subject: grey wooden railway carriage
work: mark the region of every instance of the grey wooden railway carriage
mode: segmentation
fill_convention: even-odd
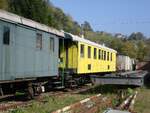
[[[15,82],[21,80],[27,81],[30,79],[37,78],[57,76],[58,74],[58,60],[59,54],[58,56],[59,50],[59,38],[63,38],[64,37],[64,33],[57,30],[51,28],[47,26],[28,19],[19,16],[2,10],[0,10],[0,84],[3,83],[9,83],[15,81]]]

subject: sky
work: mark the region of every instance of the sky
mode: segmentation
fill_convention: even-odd
[[[94,30],[97,31],[104,31],[112,33],[121,33],[125,35],[129,35],[133,32],[141,32],[148,37],[150,37],[150,0],[50,0],[53,4],[55,6],[60,8],[67,14],[71,15],[75,21],[79,22],[79,24],[83,23],[84,21],[88,21],[91,25]]]

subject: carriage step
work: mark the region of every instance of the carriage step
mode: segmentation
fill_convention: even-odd
[[[64,89],[66,87],[62,86],[57,86],[59,87],[55,87],[53,88],[58,90],[59,89]]]
[[[77,87],[77,85],[75,84],[73,85],[70,86],[72,87]]]
[[[75,83],[77,82],[73,80],[69,80],[68,83]]]
[[[51,83],[55,85],[58,84],[62,84],[62,81],[58,81],[56,82]]]
[[[76,85],[70,85],[69,88],[73,89],[79,87]]]
[[[58,80],[60,78],[58,77],[52,77],[52,80]]]

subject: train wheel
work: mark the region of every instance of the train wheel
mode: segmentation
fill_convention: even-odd
[[[28,87],[27,98],[30,99],[34,99],[34,92],[32,87]]]
[[[38,95],[39,95],[43,92],[42,89],[42,85],[39,84],[39,85],[34,88],[35,93]]]
[[[32,83],[29,83],[28,85],[27,94],[27,98],[30,99],[34,99],[34,91],[32,85]]]

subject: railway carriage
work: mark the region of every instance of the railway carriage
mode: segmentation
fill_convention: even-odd
[[[59,38],[64,38],[64,34],[61,32],[57,30],[51,28],[47,26],[28,19],[26,19],[17,15],[0,10],[0,87],[0,92],[2,96],[5,92],[5,90],[9,91],[18,89],[22,89],[27,88],[29,84],[31,90],[30,90],[32,93],[32,82],[36,82],[40,83],[44,81],[48,81],[52,77],[58,76],[58,61],[59,57],[58,53],[59,47]]]
[[[64,50],[61,45],[60,47],[61,49],[60,58],[62,62],[60,65],[60,69],[65,69],[63,70],[68,72],[67,73],[80,75],[91,74],[108,73],[117,71],[116,70],[116,53],[118,53],[114,50],[105,46],[98,44],[83,38],[73,35],[69,33],[65,33],[66,35],[64,40]]]
[[[101,45],[80,37],[67,33],[53,29],[45,25],[36,22],[8,12],[0,10],[0,94],[3,95],[11,93],[15,93],[15,91],[22,90],[28,93],[29,98],[33,98],[34,94],[42,92],[42,90],[56,87],[59,88],[64,88],[64,86],[71,85],[85,79],[89,79],[89,75],[101,75],[105,73],[110,73],[116,71],[116,51],[112,49],[105,46]]]

